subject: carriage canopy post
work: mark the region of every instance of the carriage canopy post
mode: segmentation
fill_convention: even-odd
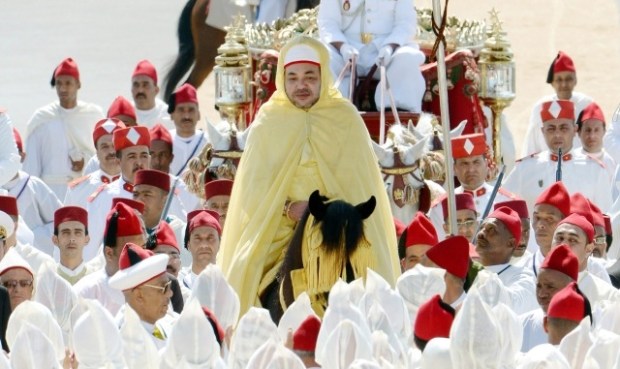
[[[444,43],[439,41],[436,53],[437,67],[438,72],[437,75],[439,89],[440,107],[441,119],[443,136],[446,140],[450,140],[450,123],[446,74],[445,54]],[[458,230],[456,223],[456,208],[454,191],[455,191],[453,178],[452,151],[451,143],[449,141],[444,144],[446,181],[447,183],[447,195],[449,219],[449,234],[456,234]],[[441,5],[440,0],[433,0],[433,16],[435,24],[442,25],[442,20]],[[443,32],[440,30],[438,37],[443,37]],[[440,27],[442,30],[444,27]]]

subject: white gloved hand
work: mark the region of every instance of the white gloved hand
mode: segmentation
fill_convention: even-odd
[[[353,56],[357,57],[359,55],[359,51],[356,48],[349,44],[345,43],[344,42],[341,46],[339,51],[343,58],[345,62],[350,60],[354,57]]]
[[[391,45],[387,45],[383,47],[379,50],[379,51],[376,63],[379,66],[383,65],[387,67],[391,60],[394,49]]]

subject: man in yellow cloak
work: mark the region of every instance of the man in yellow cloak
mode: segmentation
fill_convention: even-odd
[[[334,88],[329,66],[329,53],[320,41],[300,35],[285,45],[281,51],[277,67],[276,90],[268,102],[262,106],[250,127],[245,149],[239,165],[232,192],[218,260],[228,280],[240,297],[242,315],[252,306],[261,306],[260,297],[275,279],[293,234],[295,225],[305,210],[310,194],[316,190],[331,198],[338,198],[353,204],[364,202],[373,194],[377,200],[376,210],[365,222],[366,239],[371,243],[373,263],[377,272],[393,285],[398,276],[399,268],[393,220],[387,196],[368,132],[356,108]]]

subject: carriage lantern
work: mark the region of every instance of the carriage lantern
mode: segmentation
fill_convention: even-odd
[[[230,27],[226,27],[227,33],[224,43],[217,50],[219,55],[215,58],[216,66],[214,67],[215,81],[215,103],[218,107],[221,115],[227,119],[231,124],[235,124],[239,129],[243,130],[247,125],[245,117],[245,113],[249,108],[252,101],[251,76],[251,68],[247,48],[242,44],[234,40],[239,33],[238,26],[234,25]]]
[[[490,13],[491,17],[491,24],[487,39],[481,52],[478,64],[481,72],[479,98],[492,110],[493,116],[492,136],[493,146],[493,158],[495,163],[498,167],[502,162],[500,137],[501,121],[502,111],[515,99],[515,65],[513,59],[513,54],[510,47],[510,43],[505,38],[506,34],[502,29],[497,12],[494,8]]]

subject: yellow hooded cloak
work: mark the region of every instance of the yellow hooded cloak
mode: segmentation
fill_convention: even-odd
[[[317,189],[325,196],[342,199],[353,204],[364,202],[373,194],[377,199],[377,206],[374,212],[365,222],[366,239],[371,243],[377,272],[393,285],[399,273],[399,268],[394,224],[386,192],[368,132],[356,108],[334,88],[329,66],[328,50],[319,41],[303,35],[290,41],[281,51],[277,69],[276,83],[277,89],[269,101],[261,107],[250,129],[234,183],[218,259],[225,275],[240,297],[242,315],[252,306],[260,306],[259,296],[273,281],[285,255],[287,245],[293,234],[295,223],[282,214],[286,201],[307,201],[310,194]],[[300,43],[307,44],[319,52],[321,63],[321,80],[320,99],[308,110],[295,107],[285,93],[283,60],[292,46]]]

